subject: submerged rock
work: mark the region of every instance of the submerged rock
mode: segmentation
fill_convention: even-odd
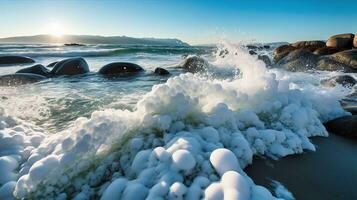
[[[282,45],[275,49],[274,53],[273,54],[273,58],[275,62],[277,62],[287,55],[291,52],[297,49],[297,48],[290,45]]]
[[[104,66],[98,71],[99,74],[108,75],[124,74],[133,73],[137,73],[143,71],[144,69],[140,66],[136,64],[127,62],[114,62],[116,63],[111,63]]]
[[[322,84],[325,86],[332,87],[336,86],[337,84],[341,84],[341,85],[350,87],[354,86],[357,82],[352,76],[346,75],[338,75],[340,76],[336,76],[326,79],[322,80],[321,83]]]
[[[0,76],[0,86],[14,86],[26,84],[33,83],[46,79],[46,77],[41,75],[36,74],[24,73],[15,73],[17,74],[12,74]]]
[[[315,67],[318,60],[318,56],[315,55],[308,50],[304,49],[298,49],[291,52],[286,56],[280,60],[277,64],[279,67],[283,67],[285,69],[289,71],[305,71],[311,69]]]
[[[51,74],[55,76],[68,75],[73,75],[84,74],[89,72],[89,67],[86,61],[82,58],[70,58],[68,59],[62,60],[55,64],[51,72]]]
[[[299,41],[294,43],[290,46],[292,46],[296,48],[300,48],[307,49],[313,52],[314,51],[319,48],[322,48],[326,46],[325,42],[323,41]]]
[[[26,68],[22,69],[17,71],[16,73],[27,73],[36,74],[44,76],[48,76],[50,72],[47,68],[40,64],[39,64]]]
[[[155,69],[154,73],[160,75],[169,75],[170,73],[170,72],[163,68],[161,68],[159,67]]]
[[[348,33],[344,34],[340,34],[332,36],[327,40],[326,45],[327,47],[344,48],[352,48],[353,46],[354,34]]]
[[[208,66],[208,62],[204,59],[200,57],[196,56],[190,56],[192,57],[187,57],[184,61],[179,64],[178,67],[182,68],[189,72],[193,73],[202,72],[206,70]]]
[[[34,63],[35,61],[31,58],[23,56],[0,56],[0,65],[5,64],[19,64]]]
[[[58,62],[59,61],[54,61],[56,62],[53,62],[47,65],[46,67],[51,68],[55,66]]]
[[[342,117],[329,121],[324,124],[327,130],[332,133],[347,137],[355,139],[357,139],[357,115],[353,115],[351,116],[346,116]]]

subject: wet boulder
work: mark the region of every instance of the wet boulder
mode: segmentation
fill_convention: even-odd
[[[82,58],[70,58],[68,59],[62,60],[55,64],[51,72],[51,74],[55,76],[68,75],[73,75],[84,74],[89,72],[89,67],[86,61]]]
[[[350,87],[354,86],[357,82],[352,76],[348,75],[339,75],[327,79],[321,80],[321,84],[328,87],[334,87],[338,84],[348,87]]]
[[[155,74],[160,75],[168,75],[171,73],[169,71],[163,68],[158,67],[158,69],[157,67],[154,71]]]
[[[300,71],[305,71],[311,69],[313,69],[316,65],[318,60],[318,56],[315,55],[308,50],[304,49],[296,49],[283,58],[277,63],[278,67],[281,67],[289,71],[295,71],[293,72]]]
[[[50,68],[51,68],[55,66],[58,62],[59,61],[54,61],[56,62],[53,62],[49,64],[45,67]]]
[[[34,63],[36,62],[32,59],[28,57],[22,56],[0,56],[0,65],[7,64],[23,64]]]
[[[334,71],[350,72],[354,72],[357,71],[353,69],[346,65],[342,63],[338,62],[331,58],[330,54],[329,56],[322,56],[320,57],[316,67],[317,70]]]
[[[353,115],[351,116],[346,116],[342,117],[329,121],[324,124],[327,130],[328,131],[332,133],[340,135],[346,137],[350,138],[357,139],[357,115]]]
[[[340,34],[332,36],[327,40],[326,45],[328,47],[342,48],[349,49],[353,47],[354,34],[348,33],[344,34]]]
[[[291,52],[297,49],[297,48],[290,45],[283,45],[278,47],[274,50],[273,57],[274,61],[277,62],[287,55]]]
[[[25,73],[36,74],[41,75],[46,77],[48,76],[50,72],[47,68],[40,64],[38,64],[27,68],[23,68],[23,69],[17,71],[16,73]]]
[[[143,71],[144,69],[140,66],[136,64],[127,62],[114,62],[116,63],[111,63],[104,66],[98,71],[99,74],[108,75],[120,75],[137,73]]]
[[[258,55],[258,59],[263,61],[264,62],[266,66],[271,66],[272,64],[271,60],[270,60],[269,56],[265,55]]]
[[[329,55],[339,52],[344,50],[342,49],[341,49],[333,47],[321,47],[323,48],[319,48],[313,51],[314,54],[320,56]]]
[[[301,49],[299,48],[307,49],[313,52],[314,51],[319,48],[322,48],[326,46],[325,42],[324,41],[320,41],[314,40],[316,41],[300,41],[296,42],[291,45],[292,46],[296,48],[297,48]]]
[[[353,41],[354,48],[357,48],[357,35],[356,37],[357,32],[354,37],[354,43]]]
[[[330,57],[331,59],[343,64],[344,64],[352,68],[357,70],[357,49],[351,49],[353,50],[349,50],[336,53],[331,55]]]
[[[182,68],[187,71],[192,73],[203,72],[207,69],[208,65],[208,62],[204,59],[200,57],[196,56],[192,56],[188,57],[177,66],[181,68]]]
[[[46,77],[41,75],[36,74],[22,73],[14,73],[16,74],[12,74],[0,76],[0,86],[14,86],[32,83],[38,82],[42,80],[46,79]]]

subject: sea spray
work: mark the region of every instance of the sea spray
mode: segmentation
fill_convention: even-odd
[[[166,83],[154,86],[137,104],[135,111],[121,110],[107,110],[94,112],[90,118],[80,118],[75,121],[72,128],[54,135],[48,134],[27,152],[21,151],[13,153],[18,161],[18,169],[4,172],[18,174],[12,181],[17,181],[13,194],[18,198],[51,199],[64,199],[68,198],[79,199],[98,198],[109,199],[113,197],[126,199],[139,198],[155,199],[160,198],[185,199],[214,199],[228,196],[256,199],[275,199],[269,191],[262,187],[255,185],[242,169],[253,161],[253,155],[265,155],[278,158],[292,154],[302,153],[304,149],[314,150],[314,146],[307,137],[328,135],[321,121],[338,117],[347,114],[340,106],[338,101],[341,96],[335,94],[333,90],[317,90],[297,87],[286,80],[281,81],[265,67],[264,63],[255,56],[249,55],[247,50],[231,45],[224,45],[229,53],[223,58],[219,56],[212,60],[213,74],[215,69],[226,68],[239,69],[239,73],[235,78],[227,80],[218,80],[191,74],[184,74],[170,78]],[[219,149],[225,149],[222,158],[227,154],[234,155],[233,161],[217,161],[213,153]],[[20,133],[19,129],[12,126],[6,126],[4,131]],[[6,153],[8,149],[4,147],[1,151],[3,156],[14,155]],[[22,141],[29,139],[24,133]],[[231,162],[233,166],[223,167]],[[325,104],[319,103],[322,97]],[[10,186],[4,184],[0,189]]]

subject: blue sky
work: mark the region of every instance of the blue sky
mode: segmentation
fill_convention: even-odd
[[[218,0],[214,1],[208,0],[124,0],[118,1],[104,0],[100,1],[90,0],[53,0],[49,1],[41,0],[32,1],[12,0],[1,0],[0,5],[0,37],[5,37],[22,35],[53,34],[125,35],[135,37],[179,38],[191,44],[213,43],[223,38],[234,41],[245,40],[254,40],[262,42],[307,40],[308,39],[326,39],[329,35],[346,32],[357,33],[357,0],[253,0]]]

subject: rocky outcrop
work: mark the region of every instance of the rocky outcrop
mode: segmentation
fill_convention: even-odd
[[[335,119],[328,122],[324,124],[327,130],[332,133],[340,135],[346,137],[357,139],[357,115],[353,115],[351,116],[346,116]]]
[[[331,59],[343,64],[344,64],[352,68],[357,70],[357,49],[352,49],[354,50],[349,50],[336,53],[331,55],[330,57]]]
[[[343,50],[338,48],[332,47],[321,47],[323,48],[319,48],[313,51],[314,54],[320,56],[328,55],[336,53],[341,51]]]
[[[28,57],[22,56],[0,56],[0,65],[11,64],[23,64],[34,63],[36,62],[32,59]]]
[[[163,68],[158,67],[158,69],[157,67],[154,71],[155,74],[160,75],[169,75],[170,73],[170,72]]]
[[[296,49],[280,60],[277,64],[278,66],[283,68],[289,71],[305,71],[311,69],[313,69],[316,65],[318,60],[318,56],[315,55],[308,50],[304,49]]]
[[[350,87],[354,86],[357,82],[352,76],[348,75],[339,75],[327,79],[321,80],[321,84],[328,87],[334,87],[338,84],[342,85],[343,86]]]
[[[354,48],[357,48],[357,35],[356,37],[357,33],[356,32],[354,39],[354,43],[353,41]]]
[[[86,61],[82,58],[70,58],[68,59],[62,60],[55,64],[51,72],[51,75],[56,76],[69,75],[73,75],[84,74],[89,72],[89,67]]]
[[[320,57],[316,67],[317,70],[334,71],[352,72],[356,71],[354,70],[348,66],[334,60],[329,56],[323,56],[321,57]]]
[[[144,70],[142,67],[136,64],[127,62],[114,62],[116,63],[111,63],[104,66],[98,71],[99,74],[106,75],[119,75],[132,74],[140,72]]]
[[[353,47],[354,34],[348,33],[344,34],[340,34],[332,36],[327,40],[326,45],[328,47],[332,47],[345,49],[349,49]]]
[[[40,64],[39,64],[26,68],[22,69],[17,71],[16,73],[26,73],[35,74],[47,77],[50,73],[50,72],[47,68]]]
[[[269,56],[265,55],[258,55],[258,59],[263,61],[264,62],[266,66],[271,66],[272,64],[271,60],[270,60]]]
[[[17,74],[12,74],[0,76],[0,86],[14,86],[26,84],[33,83],[46,79],[46,77],[39,75],[35,74],[23,73],[15,73]]]
[[[187,71],[193,73],[202,72],[206,70],[208,66],[208,62],[204,59],[200,57],[196,56],[190,56],[192,57],[187,57],[184,61],[179,64],[178,67],[182,68]]]
[[[280,46],[274,50],[273,57],[274,61],[277,62],[281,59],[287,55],[291,52],[297,49],[297,48],[290,45],[284,45]]]
[[[321,48],[326,47],[326,46],[325,42],[321,41],[314,40],[316,41],[300,41],[296,42],[291,45],[292,46],[296,48],[303,49],[307,49],[313,52],[314,51],[317,49]]]

